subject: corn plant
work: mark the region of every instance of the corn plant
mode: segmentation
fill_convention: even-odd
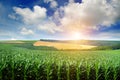
[[[120,50],[106,51],[55,51],[47,50],[49,51],[43,50],[44,51],[38,50],[32,50],[24,48],[12,47],[10,48],[2,48],[2,51],[0,48],[0,80],[16,80],[20,78],[22,80],[27,80],[31,79],[40,80],[53,80],[54,78],[57,80],[62,80],[60,79],[69,80],[85,80],[83,79],[90,80],[97,80],[101,79],[105,80],[109,80],[110,78],[114,80],[119,80],[120,60]],[[6,72],[6,76],[5,74]],[[91,77],[92,75],[92,79]]]

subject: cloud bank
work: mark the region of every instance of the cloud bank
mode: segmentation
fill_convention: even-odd
[[[120,20],[120,1],[118,0],[109,0],[111,1],[105,0],[82,0],[82,3],[75,3],[74,0],[69,0],[69,3],[66,5],[56,9],[56,11],[53,16],[48,17],[47,14],[47,9],[43,7],[38,6],[34,6],[32,10],[28,8],[23,8],[15,7],[13,8],[16,13],[22,17],[22,21],[26,24],[31,25],[31,24],[36,26],[37,29],[43,31],[51,33],[66,31],[80,31],[84,33],[90,31],[95,30],[99,30],[101,28],[106,27],[106,28],[111,26],[112,25],[116,23],[116,21]],[[45,3],[49,3],[50,1],[51,7],[52,8],[56,8],[56,6],[58,6],[57,2],[54,0],[44,0]]]
[[[69,4],[68,5],[61,8],[61,12],[62,11],[64,12],[64,16],[63,17],[59,19],[61,24],[65,30],[76,30],[80,31],[89,30],[100,30],[98,29],[102,27],[100,26],[104,26],[109,27],[113,24],[115,24],[115,23],[120,17],[120,1],[118,0],[110,0],[108,3],[108,0],[83,0],[82,3],[75,3],[71,0]],[[59,16],[58,14],[57,16]]]
[[[61,31],[59,27],[49,18],[47,17],[46,12],[47,11],[46,8],[45,8],[38,6],[34,6],[33,8],[33,12],[31,9],[27,8],[23,8],[15,7],[13,8],[16,13],[17,14],[21,16],[22,17],[22,21],[26,24],[32,26],[30,25],[34,25],[34,29],[35,27],[36,29],[50,33],[52,33],[53,35],[53,33]],[[33,32],[24,28],[23,28],[21,32],[21,34],[25,35],[30,34],[34,33]]]

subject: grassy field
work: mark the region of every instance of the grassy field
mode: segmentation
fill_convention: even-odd
[[[87,51],[81,50],[83,51],[77,50],[58,50],[55,48],[54,47],[38,46],[37,47],[33,46],[33,43],[36,41],[22,41],[22,43],[16,43],[18,42],[13,43],[9,42],[11,43],[1,42],[0,45],[0,80],[120,80],[120,52],[119,48],[114,50],[112,49],[116,46],[107,46],[107,49],[104,44],[102,51],[100,45],[98,48],[91,50],[85,50]],[[99,48],[100,46],[100,50]],[[105,47],[105,51],[104,49]]]

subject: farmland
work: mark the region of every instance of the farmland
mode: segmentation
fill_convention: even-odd
[[[19,43],[11,43],[1,42],[0,45],[0,80],[120,80],[120,51],[118,45],[117,46],[118,49],[116,49],[116,46],[110,46],[115,44],[115,45],[120,43],[118,42],[110,42],[112,43],[111,45],[108,43],[108,46],[107,44],[99,46],[96,48],[89,50],[57,50],[56,48],[49,46],[33,46],[33,43],[37,41],[23,41]],[[103,47],[102,49],[101,51],[101,47]],[[105,51],[104,49],[105,47]]]
[[[80,49],[90,49],[95,47],[97,46],[87,45],[82,45],[73,43],[69,43],[57,42],[47,42],[43,41],[39,41],[35,43],[34,42],[34,46],[53,46],[57,49],[59,50],[63,50],[68,49],[66,50],[74,49],[75,51],[75,49],[79,50]]]

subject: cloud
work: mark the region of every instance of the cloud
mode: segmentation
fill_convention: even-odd
[[[45,3],[50,3],[50,7],[52,8],[56,8],[58,5],[57,1],[55,0],[44,0]]]
[[[7,31],[0,30],[0,37],[3,36],[10,36],[11,34],[11,32]]]
[[[20,33],[23,35],[33,35],[35,33],[30,29],[28,29],[24,27],[22,28]]]
[[[0,29],[0,40],[10,40],[14,38],[15,39],[20,39],[20,35],[16,32],[18,31],[13,32],[15,31],[6,30],[2,29],[1,31]]]
[[[100,33],[94,36],[95,37],[97,38],[95,39],[99,39],[106,40],[104,39],[109,40],[120,40],[120,32],[104,32]]]
[[[18,20],[18,18],[13,14],[9,14],[8,17],[14,20]]]
[[[50,2],[55,0],[44,0],[45,3],[49,3]]]
[[[56,1],[51,1],[50,4],[51,9],[52,8],[56,8],[58,5]]]
[[[69,31],[69,32],[74,31],[79,31],[84,34],[94,30],[98,30],[106,26],[106,28],[112,26],[110,25],[115,24],[116,21],[120,19],[120,1],[118,0],[110,0],[108,3],[108,0],[82,0],[82,3],[75,3],[74,0],[69,0],[69,4],[67,5],[62,6],[59,8],[57,8],[57,9],[53,16],[48,17],[46,13],[46,8],[38,6],[34,6],[32,10],[28,8],[24,8],[14,7],[15,13],[21,16],[24,23],[31,25],[31,24],[35,25],[35,28],[39,30],[51,33],[59,32],[64,31],[64,32]],[[45,3],[49,3],[52,4],[56,0],[44,0]],[[52,18],[52,20],[50,19],[48,18]],[[55,7],[54,5],[53,7]]]
[[[27,24],[36,24],[40,22],[41,20],[46,18],[46,11],[48,11],[44,8],[39,6],[34,6],[33,9],[33,11],[28,8],[23,8],[15,7],[13,8],[16,13],[16,14],[20,15],[23,19],[23,22]]]
[[[111,0],[111,5],[113,5],[114,9],[115,12],[116,10],[117,20],[119,19],[120,21],[120,9],[119,11],[120,7],[120,1],[118,0],[113,0],[112,2]]]
[[[72,0],[69,0],[69,3],[74,3],[76,1]]]
[[[74,3],[73,0],[70,0],[68,5],[65,6],[61,8],[61,12],[62,11],[64,12],[64,16],[61,18],[59,18],[59,20],[61,24],[62,27],[63,25],[63,29],[66,30],[72,31],[75,30],[81,31],[90,30],[100,30],[98,29],[102,27],[101,26],[104,26],[108,27],[115,23],[118,18],[120,19],[120,1],[118,0],[110,0],[110,2],[109,2],[106,0],[85,0],[81,1],[84,3]],[[100,26],[98,25],[102,25]]]
[[[50,21],[43,22],[43,24],[39,24],[38,27],[39,30],[43,31],[54,34],[56,32],[62,32],[62,29],[60,27],[56,26],[56,24],[52,21],[48,20]]]
[[[61,32],[62,31],[59,26],[55,25],[57,24],[53,22],[55,21],[52,21],[51,17],[49,17],[46,15],[46,11],[48,11],[44,8],[42,8],[38,6],[34,6],[33,11],[28,8],[22,8],[14,7],[15,12],[21,16],[24,23],[30,26],[31,26],[31,23],[33,25],[34,29],[50,33],[52,33],[52,34],[56,32]],[[21,33],[21,34],[26,35],[33,34],[33,31],[31,30],[27,30],[26,28],[22,28]],[[14,18],[13,16],[9,15],[9,17]]]

